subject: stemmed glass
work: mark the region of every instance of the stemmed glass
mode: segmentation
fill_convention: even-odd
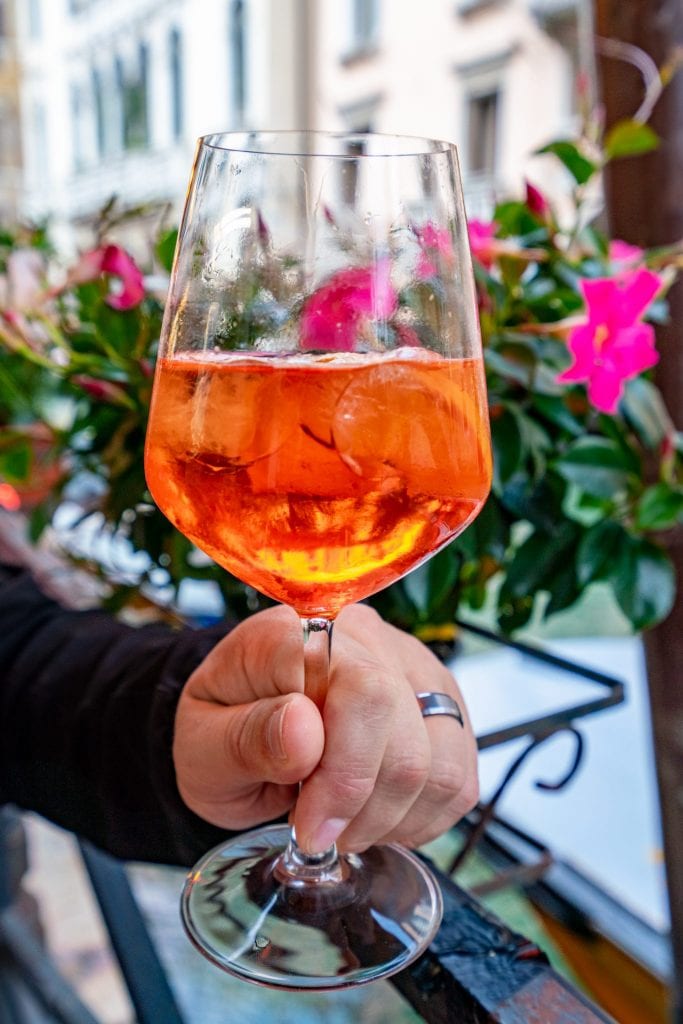
[[[306,693],[323,706],[333,622],[342,607],[371,595],[413,569],[457,535],[478,514],[490,487],[491,466],[486,397],[472,273],[456,152],[449,143],[378,135],[295,133],[224,133],[200,139],[178,241],[157,365],[146,449],[148,486],[161,509],[186,536],[236,577],[299,613],[303,626]],[[380,845],[362,854],[306,853],[287,826],[274,824],[231,840],[208,853],[189,875],[182,897],[183,920],[192,942],[218,966],[251,981],[294,989],[338,988],[388,976],[420,955],[438,928],[442,908],[438,886],[420,859],[398,845]]]

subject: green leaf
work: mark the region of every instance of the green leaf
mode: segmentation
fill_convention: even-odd
[[[531,534],[516,551],[499,592],[498,605],[498,621],[502,629],[508,632],[520,628],[528,621],[533,610],[536,594],[540,591],[550,592],[549,613],[557,611],[573,602],[578,594],[576,576],[573,570],[574,557],[579,530],[574,524],[566,522],[557,526],[553,534],[537,531]]]
[[[661,482],[648,488],[642,495],[638,503],[636,514],[636,524],[640,529],[649,530],[658,530],[670,528],[679,522],[683,521],[683,492],[680,488],[675,489],[665,482]]]
[[[494,471],[497,488],[501,486],[512,477],[520,466],[524,455],[524,449],[522,436],[517,418],[508,410],[504,410],[502,414],[493,418],[491,423],[492,441],[494,460]]]
[[[532,417],[522,411],[518,411],[517,414],[519,421],[521,434],[526,448],[534,458],[540,453],[549,451],[552,446],[552,441],[544,425],[540,424]]]
[[[485,359],[487,371],[495,373],[504,378],[521,384],[525,387],[529,387],[534,374],[535,360],[534,353],[525,347],[506,344],[503,351],[492,348],[485,349]]]
[[[648,541],[634,539],[625,534],[618,557],[612,562],[607,575],[621,609],[638,631],[652,626],[663,619],[670,612],[675,596],[675,574],[670,560],[662,549]]]
[[[497,205],[494,212],[493,219],[498,226],[497,233],[500,237],[523,236],[528,241],[530,236],[537,236],[539,232],[538,220],[531,214],[525,203],[513,200],[503,202]],[[547,239],[547,232],[544,228],[542,232],[543,240]]]
[[[556,426],[574,436],[580,436],[584,431],[584,426],[571,412],[564,398],[547,395],[533,395],[532,400],[535,407],[544,418]]]
[[[416,608],[406,591],[404,578],[369,598],[369,603],[387,620],[407,631],[411,631],[417,624],[420,618]]]
[[[587,528],[591,527],[603,520],[613,512],[613,502],[609,499],[600,498],[587,494],[576,485],[570,484],[567,488],[561,512],[569,518]]]
[[[630,119],[624,119],[614,124],[611,129],[607,132],[604,143],[605,154],[608,160],[647,153],[657,148],[660,142],[659,137],[653,129],[647,125]]]
[[[609,248],[609,241],[605,234],[601,231],[593,224],[588,224],[580,234],[580,238],[586,241],[589,247],[593,248],[598,254],[604,258],[608,258]],[[602,271],[600,269],[597,274],[598,277]]]
[[[540,531],[533,532],[518,548],[508,569],[501,591],[501,602],[508,598],[518,598],[533,596],[566,560],[569,550],[574,546],[579,535],[579,530],[573,523],[558,524],[554,536]]]
[[[651,448],[657,447],[669,432],[671,421],[660,392],[653,383],[642,377],[638,377],[628,382],[621,407],[624,414],[645,444]]]
[[[539,289],[535,294],[525,295],[525,305],[541,323],[552,323],[564,318],[579,310],[583,307],[583,299],[576,291],[559,285],[554,281],[550,281],[551,286],[544,293]]]
[[[499,604],[497,619],[498,624],[503,632],[509,634],[525,626],[531,617],[534,607],[534,597],[525,597],[516,599],[511,599]]]
[[[480,562],[483,556],[488,556],[500,562],[504,557],[509,541],[509,527],[500,504],[495,495],[491,494],[477,518],[473,521],[453,543],[453,547],[460,551],[467,562]]]
[[[578,545],[576,559],[576,572],[579,583],[584,586],[593,581],[604,578],[609,567],[620,552],[624,539],[625,531],[620,525],[612,521],[606,520],[598,523],[586,531]]]
[[[418,611],[421,619],[428,620],[436,613],[440,605],[446,600],[456,584],[461,557],[453,550],[446,548],[409,574],[403,580],[406,593]]]
[[[51,522],[51,509],[47,506],[43,504],[39,504],[31,511],[29,519],[29,538],[34,543],[38,541]]]
[[[642,465],[640,456],[630,442],[628,434],[623,423],[619,418],[605,414],[600,414],[598,420],[598,428],[603,437],[616,445],[623,461],[623,467],[636,477],[640,479],[642,475]]]
[[[519,475],[506,485],[501,496],[501,502],[505,510],[516,520],[529,522],[538,530],[550,536],[556,529],[557,523],[561,521],[566,485],[560,477],[550,472],[539,480],[532,480],[528,477]]]
[[[156,244],[155,249],[156,255],[159,262],[164,269],[169,272],[171,271],[175,252],[178,234],[178,229],[171,229],[161,234]]]
[[[553,154],[560,160],[574,178],[578,185],[583,185],[593,176],[598,169],[598,165],[584,156],[573,142],[566,140],[560,140],[537,150],[537,154]]]
[[[582,591],[578,581],[575,564],[571,559],[567,559],[558,567],[556,572],[546,579],[544,588],[549,594],[549,600],[543,611],[543,617],[545,618],[569,607],[575,602]]]
[[[619,493],[627,491],[634,478],[632,460],[619,444],[605,438],[593,437],[584,437],[576,440],[554,464],[554,468],[570,483],[575,484],[587,493],[600,498],[610,498]]]
[[[439,610],[443,604],[448,602],[455,589],[462,561],[461,557],[455,549],[447,548],[434,555],[426,564],[428,575],[428,592],[429,596],[427,613],[430,618],[439,617]]]
[[[0,453],[0,478],[4,478],[12,483],[20,483],[26,481],[29,475],[32,463],[32,450],[28,441],[16,441],[13,445]]]

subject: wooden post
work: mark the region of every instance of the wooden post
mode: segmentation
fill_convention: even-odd
[[[675,971],[673,982],[673,1020],[683,1023],[683,538],[679,535],[668,546],[678,574],[678,597],[669,618],[646,636],[645,643],[672,925],[672,940]],[[679,72],[656,104],[650,123],[663,141],[655,153],[619,161],[607,170],[608,217],[613,236],[646,247],[672,243],[683,239],[683,72]],[[660,67],[670,59],[676,47],[683,47],[683,2],[677,0],[593,0],[597,39],[616,39],[641,49]],[[661,359],[654,375],[678,429],[683,429],[683,282],[679,282],[670,292],[670,322],[656,331]],[[599,42],[597,48],[599,75],[607,125],[635,113],[644,97],[643,77],[633,65],[604,55]]]

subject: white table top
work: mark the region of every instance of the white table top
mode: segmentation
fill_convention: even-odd
[[[500,801],[499,813],[546,844],[559,857],[574,865],[656,929],[666,931],[669,923],[653,751],[643,654],[639,639],[630,637],[561,640],[545,645],[555,653],[618,678],[626,684],[626,702],[576,722],[586,741],[582,766],[568,787],[557,794],[546,793],[533,786],[536,779],[553,781],[561,777],[573,758],[574,740],[568,736],[557,736],[531,755]],[[484,652],[457,657],[453,666],[478,734],[602,694],[603,688],[572,676],[510,650],[494,647]],[[528,742],[527,737],[480,753],[480,779],[483,800],[492,794],[514,757]]]

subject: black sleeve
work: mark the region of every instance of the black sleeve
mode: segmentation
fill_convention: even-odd
[[[226,835],[190,812],[177,791],[171,749],[176,704],[184,682],[228,627],[176,631],[161,625],[133,628],[100,611],[67,611],[44,595],[26,572],[0,568],[0,801],[31,809],[122,858],[188,865]]]

